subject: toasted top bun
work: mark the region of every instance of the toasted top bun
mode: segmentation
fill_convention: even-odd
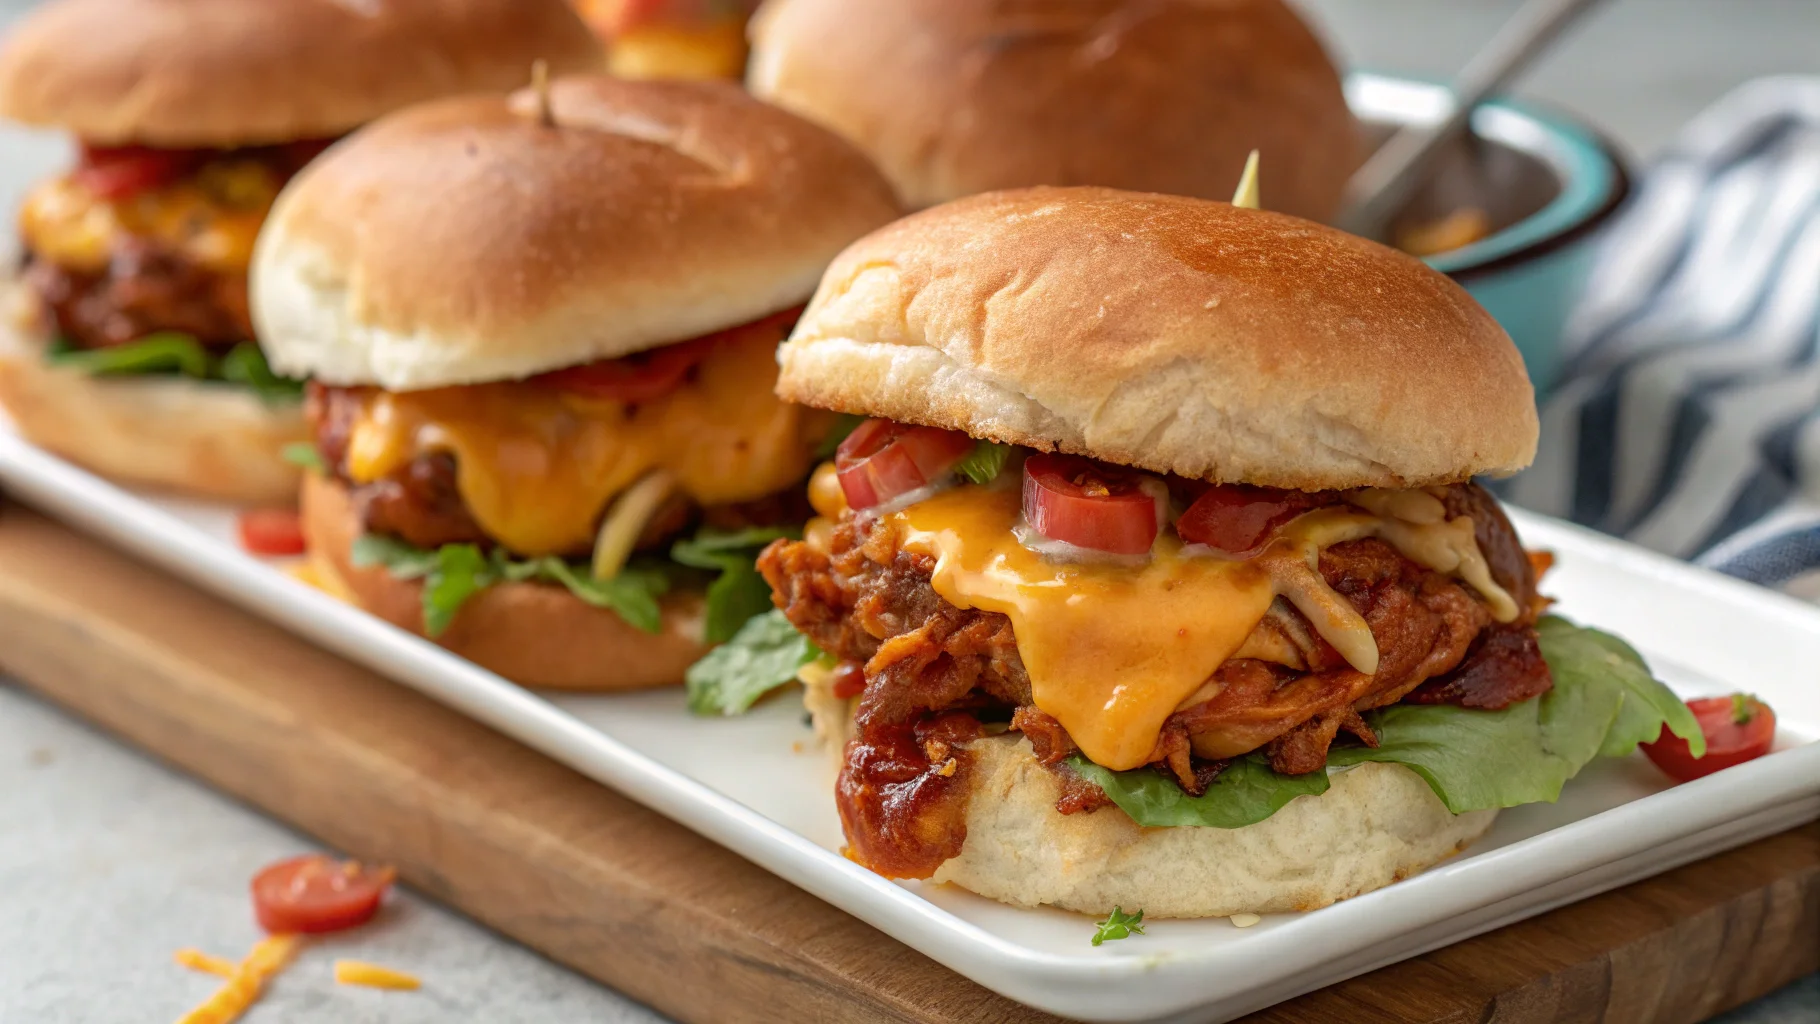
[[[755,93],[843,133],[871,154],[914,208],[989,190],[1036,185],[1094,185],[1223,199],[1232,195],[1249,149],[1262,152],[1262,194],[1272,208],[1324,221],[1335,212],[1346,178],[1362,156],[1358,128],[1342,94],[1340,78],[1316,37],[1282,0],[1037,0],[1008,4],[963,0],[770,0],[753,25],[748,83]]]
[[[751,98],[733,83],[633,82],[591,75],[557,81],[549,92],[555,125],[542,123],[535,94],[452,99],[390,115],[331,149],[291,182],[278,199],[255,247],[251,284],[254,321],[274,369],[342,385],[373,384],[400,390],[515,378],[592,360],[616,357],[755,320],[806,300],[826,264],[848,243],[897,215],[890,187],[858,151],[831,133]]]
[[[601,68],[605,60],[591,32],[563,0],[53,0],[21,19],[0,46],[0,116],[32,124],[61,127],[92,143],[142,143],[162,147],[226,147],[335,136],[399,107],[444,95],[483,91],[502,92],[527,82],[532,61],[543,58],[555,73]]]
[[[1503,329],[1455,283],[1407,254],[1312,222],[1212,201],[1090,188],[1038,188],[981,195],[911,215],[853,244],[834,262],[790,340],[780,350],[779,396],[813,406],[965,431],[978,437],[1079,454],[1186,477],[1303,489],[1416,486],[1516,471],[1532,459],[1539,430],[1532,390],[1520,356]]]

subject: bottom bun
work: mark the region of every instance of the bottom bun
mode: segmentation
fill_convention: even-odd
[[[162,376],[103,378],[45,363],[43,344],[7,324],[0,325],[0,400],[23,436],[36,445],[103,476],[125,483],[242,503],[287,505],[295,501],[301,473],[281,457],[285,446],[309,438],[300,402],[270,405],[246,388],[230,384]]]
[[[1105,916],[1116,906],[1154,918],[1194,918],[1311,910],[1388,885],[1455,854],[1490,828],[1495,810],[1452,815],[1419,776],[1402,766],[1371,762],[1333,774],[1331,788],[1323,795],[1298,797],[1265,821],[1240,829],[1201,827],[1142,828],[1116,807],[1065,816],[1053,809],[1061,790],[1053,773],[1038,763],[1024,737],[1010,735],[973,742],[972,782],[963,851],[940,867],[933,877],[1016,906],[1048,905]]]
[[[535,688],[598,691],[656,687],[682,683],[684,670],[705,653],[701,595],[692,593],[671,594],[662,599],[662,631],[655,634],[641,632],[612,611],[587,605],[560,586],[512,581],[485,589],[468,600],[435,643],[516,683]],[[324,589],[401,628],[423,636],[421,581],[396,579],[382,567],[357,568],[351,564],[351,548],[362,527],[346,487],[312,473],[305,478],[302,491],[303,530],[313,566]]]

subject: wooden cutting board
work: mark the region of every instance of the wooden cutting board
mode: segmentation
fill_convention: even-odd
[[[413,887],[680,1020],[708,1022],[836,1021],[1032,1022],[1054,1020],[992,993],[685,829],[499,734],[188,585],[16,505],[0,509],[0,668],[78,714],[224,790],[362,859],[394,863]],[[1820,968],[1820,825],[1810,825],[1279,1005],[1251,1018],[1261,1022],[1695,1022]]]

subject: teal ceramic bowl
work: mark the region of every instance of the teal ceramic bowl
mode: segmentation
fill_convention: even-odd
[[[1503,100],[1484,104],[1472,117],[1471,134],[1442,157],[1433,178],[1392,221],[1391,239],[1469,209],[1488,232],[1469,243],[1424,257],[1429,264],[1460,282],[1504,326],[1522,352],[1539,396],[1550,388],[1562,364],[1562,331],[1592,267],[1597,232],[1609,221],[1630,191],[1629,176],[1617,150],[1594,130],[1568,116],[1524,103]],[[1437,84],[1356,72],[1346,82],[1348,99],[1361,120],[1379,140],[1404,124],[1434,123],[1444,117],[1452,102],[1448,90]]]

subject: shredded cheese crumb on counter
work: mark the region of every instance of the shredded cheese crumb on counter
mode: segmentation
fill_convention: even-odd
[[[223,986],[205,1002],[179,1019],[178,1024],[230,1024],[247,1011],[262,995],[265,983],[292,960],[301,944],[301,937],[294,935],[275,935],[260,941],[234,971]]]
[[[233,961],[201,952],[192,948],[178,950],[174,960],[180,965],[190,969],[227,978],[234,977],[240,966]]]
[[[349,960],[336,960],[334,966],[335,981],[340,984],[354,985],[393,990],[415,990],[421,987],[421,981],[414,976],[369,963]]]

